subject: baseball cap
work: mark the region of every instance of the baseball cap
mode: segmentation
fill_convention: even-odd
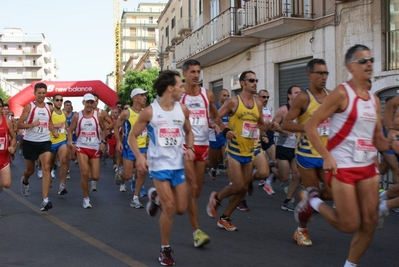
[[[148,92],[140,88],[136,88],[134,89],[133,89],[130,95],[131,99],[132,98],[136,95],[141,94],[145,94]]]
[[[84,95],[83,100],[84,101],[91,101],[89,100],[94,101],[95,101],[95,99],[94,95],[93,95],[89,93],[88,93]]]

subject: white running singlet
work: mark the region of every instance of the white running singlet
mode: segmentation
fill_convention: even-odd
[[[376,102],[373,94],[369,90],[369,99],[360,98],[356,93],[347,83],[342,83],[345,89],[348,97],[348,105],[344,111],[333,114],[330,120],[330,129],[327,147],[337,164],[337,168],[360,167],[364,167],[373,164],[377,151],[373,143],[373,138],[377,120]]]
[[[181,103],[185,104],[188,108],[190,113],[189,117],[192,129],[194,136],[194,145],[209,145],[209,101],[207,95],[207,89],[201,87],[198,95],[194,96],[188,95],[184,93],[181,99]]]
[[[27,124],[31,124],[35,120],[39,119],[39,125],[35,127],[30,128],[25,130],[24,140],[35,142],[41,142],[50,141],[50,134],[49,127],[51,115],[50,114],[50,110],[47,104],[42,108],[36,106],[34,102],[30,102],[31,108],[26,121]]]
[[[147,126],[149,139],[149,143],[147,153],[147,160],[149,164],[149,171],[174,170],[184,169],[183,152],[184,128],[185,116],[179,102],[175,102],[173,110],[169,111],[164,111],[156,100],[151,104],[153,111],[152,119]]]
[[[79,115],[76,130],[77,141],[76,144],[77,147],[87,148],[95,150],[100,150],[101,134],[101,128],[99,124],[98,115],[98,111],[94,110],[93,116],[86,119],[83,115],[83,111],[81,111],[77,114]]]

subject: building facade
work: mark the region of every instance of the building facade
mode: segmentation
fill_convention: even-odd
[[[253,70],[259,79],[258,90],[267,89],[270,93],[270,102],[275,110],[286,101],[286,93],[289,86],[295,85],[305,88],[309,85],[305,67],[307,62],[313,58],[322,58],[326,60],[330,74],[327,81],[327,88],[332,89],[350,77],[344,65],[344,54],[348,48],[358,43],[367,45],[372,51],[375,58],[374,69],[374,78],[372,90],[380,97],[383,105],[386,97],[399,93],[399,37],[397,28],[399,27],[399,0],[364,1],[358,0],[335,1],[325,0],[235,0],[228,1],[214,0],[190,0],[186,1],[170,0],[164,13],[175,11],[173,15],[168,15],[169,21],[163,26],[159,23],[161,45],[166,48],[165,62],[171,58],[175,59],[179,68],[187,59],[196,59],[203,65],[202,84],[217,94],[221,88],[226,88],[234,95],[240,92],[238,77],[244,70]],[[176,31],[180,39],[173,43],[171,20],[174,16],[177,23]],[[183,27],[184,22],[187,27]]]
[[[45,38],[44,34],[40,33],[26,33],[18,28],[5,28],[3,33],[0,36],[0,86],[8,95],[12,96],[33,82],[43,80],[58,80],[58,68],[57,63],[52,54],[50,43]]]
[[[124,72],[128,71],[129,69],[144,70],[144,63],[148,59],[152,62],[153,66],[156,65],[157,54],[156,52],[158,45],[158,26],[157,21],[166,4],[164,3],[140,3],[135,11],[123,11],[121,18],[121,58],[122,68]]]

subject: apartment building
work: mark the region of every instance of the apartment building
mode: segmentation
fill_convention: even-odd
[[[157,21],[166,4],[164,3],[140,3],[135,11],[123,11],[121,18],[121,62],[124,73],[130,69],[143,70],[147,59],[151,62],[153,67],[159,62],[157,61],[158,55],[157,51],[158,45],[158,26]]]
[[[44,33],[25,33],[21,28],[5,28],[0,36],[0,86],[8,95],[13,96],[21,90],[35,81],[46,80],[56,80],[58,77],[58,68],[57,63],[52,54],[50,43],[45,38]]]
[[[305,68],[307,62],[313,58],[325,58],[330,73],[327,83],[327,88],[332,89],[349,78],[344,63],[344,55],[347,49],[358,42],[370,47],[375,58],[374,69],[374,78],[372,90],[380,97],[382,105],[388,96],[399,93],[399,37],[398,32],[399,22],[399,0],[364,1],[358,0],[335,1],[325,0],[233,0],[229,1],[215,0],[189,0],[185,1],[171,0],[163,12],[169,15],[159,20],[160,38],[159,49],[165,53],[165,63],[174,58],[179,68],[187,59],[198,59],[203,66],[202,84],[217,94],[222,87],[230,90],[233,95],[240,93],[238,78],[242,71],[253,70],[259,79],[258,90],[267,89],[270,93],[271,98],[269,102],[273,105],[275,110],[286,101],[286,94],[288,87],[295,84],[305,89],[309,84]]]

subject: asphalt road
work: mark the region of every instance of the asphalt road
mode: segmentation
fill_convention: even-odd
[[[71,163],[71,173],[72,179],[67,181],[68,194],[64,196],[57,195],[59,180],[55,180],[50,195],[54,208],[47,212],[42,212],[38,209],[41,202],[41,182],[35,174],[30,180],[30,197],[23,197],[20,192],[20,178],[25,165],[21,155],[16,155],[16,159],[12,164],[13,182],[10,189],[5,189],[0,195],[0,266],[159,266],[158,257],[160,242],[158,223],[158,215],[154,218],[149,217],[143,209],[135,209],[128,207],[133,194],[130,190],[122,193],[115,184],[111,161],[101,166],[102,170],[97,192],[90,193],[92,209],[83,210],[78,165]],[[193,247],[192,233],[187,214],[175,217],[171,241],[176,266],[288,266],[343,266],[346,259],[352,235],[339,232],[331,226],[318,214],[309,225],[309,231],[313,243],[313,247],[300,247],[293,241],[292,236],[297,226],[292,212],[282,211],[280,207],[284,198],[283,187],[275,182],[274,187],[276,194],[270,198],[262,189],[255,186],[254,195],[247,198],[247,203],[250,208],[248,212],[236,211],[232,216],[233,224],[240,229],[236,232],[228,232],[217,227],[216,220],[208,217],[205,210],[206,204],[211,191],[220,189],[227,184],[227,177],[223,174],[213,181],[206,176],[202,195],[198,201],[200,228],[211,237],[211,243],[202,249]],[[392,212],[386,219],[383,229],[376,232],[373,242],[358,266],[399,266],[395,254],[399,232],[399,214]],[[145,184],[148,189],[153,184],[148,178]],[[144,205],[148,201],[146,197],[141,200]],[[217,212],[222,213],[223,206]],[[227,203],[226,199],[222,205]]]

